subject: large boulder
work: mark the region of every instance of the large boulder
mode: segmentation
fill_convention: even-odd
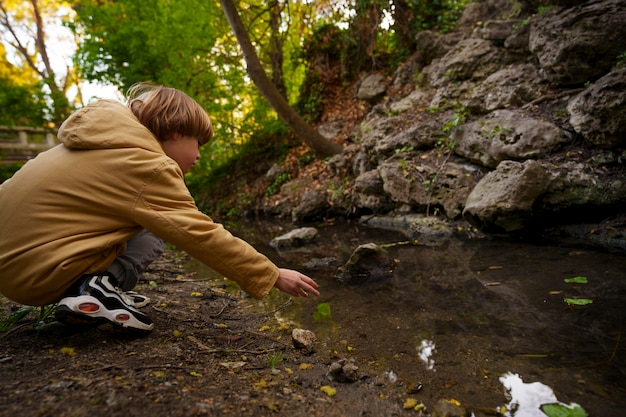
[[[558,166],[547,163],[543,164],[549,178],[549,185],[544,194],[539,197],[535,205],[536,212],[550,218],[557,219],[561,222],[571,221],[571,218],[582,218],[586,221],[599,220],[603,218],[607,208],[626,206],[626,179],[622,176],[607,176],[602,168],[593,164],[571,161]]]
[[[456,144],[454,151],[458,155],[489,168],[495,168],[502,160],[516,160],[520,161],[545,156],[566,140],[565,136],[562,130],[552,123],[526,116],[520,110],[497,110],[481,119],[464,125],[454,131],[452,137]]]
[[[463,217],[471,224],[483,231],[491,233],[514,232],[524,229],[533,220],[533,206],[538,197],[548,188],[550,180],[549,175],[539,162],[533,160],[529,160],[522,163],[514,161],[504,161],[499,164],[496,170],[485,175],[471,193],[466,202]]]
[[[434,64],[432,70],[429,75],[430,84],[435,87],[441,87],[448,84],[465,80],[480,80],[485,78],[497,70],[501,65],[502,54],[499,51],[490,41],[476,38],[470,38],[461,41],[445,55]]]
[[[582,135],[586,140],[594,145],[604,148],[613,148],[626,145],[626,67],[608,74],[571,100],[568,104],[567,109],[570,115],[570,123],[578,133]]]
[[[492,74],[479,84],[473,91],[467,105],[470,110],[476,113],[487,113],[499,109],[506,109],[519,107],[537,98],[541,92],[541,81],[537,70],[533,64],[515,64],[506,67]]]
[[[409,205],[433,213],[442,208],[447,218],[453,219],[461,215],[463,208],[463,203],[477,182],[476,175],[480,170],[470,165],[451,162],[444,163],[440,161],[438,165],[413,157],[408,159],[398,156],[379,165],[378,171],[383,182],[384,191],[394,202]]]
[[[545,13],[532,18],[529,39],[529,46],[531,51],[537,58],[547,80],[553,83],[563,86],[581,85],[589,81],[594,81],[610,71],[618,55],[624,52],[624,40],[626,36],[626,2],[622,0],[593,0],[574,7],[556,7]]]

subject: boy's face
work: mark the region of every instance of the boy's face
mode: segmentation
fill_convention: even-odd
[[[161,143],[166,154],[171,158],[176,161],[183,172],[185,174],[191,169],[200,158],[200,154],[199,149],[200,143],[197,138],[189,136],[182,136],[179,134],[174,134],[171,138]]]

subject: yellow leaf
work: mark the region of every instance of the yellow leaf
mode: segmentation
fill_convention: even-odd
[[[216,327],[220,329],[225,329],[229,327],[225,324],[221,323],[219,325],[218,323]]]
[[[201,292],[192,292],[191,295],[193,297],[203,297],[203,293]]]
[[[191,371],[190,374],[192,376],[196,377],[200,377],[203,375],[200,373],[195,371]]]
[[[302,370],[308,370],[313,369],[313,364],[303,363],[299,365],[299,369]]]
[[[179,330],[175,329],[173,332],[173,336],[176,338],[182,337],[181,336],[181,332]]]
[[[409,398],[405,400],[403,407],[405,409],[410,409],[415,407],[418,403],[416,399],[414,398]]]
[[[70,347],[63,347],[60,349],[60,353],[71,357],[74,357],[76,353],[75,352],[74,348]]]
[[[267,382],[263,377],[261,380],[254,384],[255,389],[258,389],[256,390],[267,388]]]
[[[449,402],[450,403],[458,407],[459,406],[462,404],[458,401],[454,399],[450,399]]]
[[[263,332],[271,330],[271,327],[267,325],[265,325],[260,328],[259,329],[260,332]]]
[[[268,401],[265,405],[268,409],[269,410],[273,412],[277,412],[280,410],[279,403],[272,401]]]
[[[320,390],[330,397],[334,397],[336,394],[336,389],[333,388],[327,385],[325,385],[321,387]]]

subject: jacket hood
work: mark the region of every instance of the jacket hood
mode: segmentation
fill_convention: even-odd
[[[100,100],[73,113],[60,127],[58,133],[58,140],[66,147],[72,149],[92,149],[131,148],[140,148],[161,153],[163,152],[161,144],[147,128],[141,124],[131,111],[123,104],[114,100]]]

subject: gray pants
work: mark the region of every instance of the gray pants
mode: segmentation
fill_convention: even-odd
[[[147,230],[143,230],[131,238],[127,243],[126,251],[120,256],[113,261],[107,271],[114,275],[118,282],[118,287],[124,291],[128,291],[134,288],[142,274],[149,265],[162,254],[165,248],[165,242]]]

